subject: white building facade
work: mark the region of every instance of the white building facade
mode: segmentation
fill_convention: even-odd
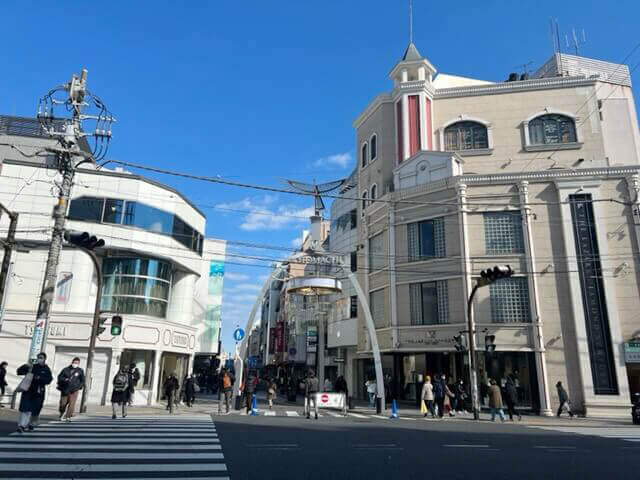
[[[97,338],[93,382],[89,403],[100,404],[110,401],[112,379],[120,365],[134,363],[141,373],[134,400],[138,404],[152,404],[160,399],[161,384],[169,373],[176,372],[180,379],[193,368],[194,356],[201,355],[212,358],[219,353],[225,241],[204,238],[205,215],[178,191],[149,179],[120,170],[86,168],[77,171],[67,212],[66,229],[88,232],[105,241],[106,245],[97,251],[103,272],[102,309],[106,318],[105,331]],[[53,208],[57,200],[55,182],[61,179],[49,157],[25,157],[50,141],[42,137],[36,120],[2,116],[0,135],[4,143],[19,145],[19,151],[10,147],[0,147],[0,201],[8,208],[19,213],[16,242],[4,305],[0,336],[1,358],[9,363],[8,381],[11,388],[18,383],[14,369],[27,360],[51,234]],[[77,355],[85,366],[97,289],[97,273],[90,258],[81,251],[66,246],[61,253],[54,302],[47,335],[46,351],[49,364],[55,375]],[[110,317],[116,313],[123,317],[123,332],[118,337],[110,334]],[[49,389],[48,402],[56,402],[55,380]],[[4,233],[8,227],[8,217],[2,216],[0,227]]]

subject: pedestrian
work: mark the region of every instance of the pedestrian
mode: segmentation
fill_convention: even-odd
[[[430,413],[432,418],[435,418],[434,401],[434,396],[433,387],[430,376],[425,376],[425,381],[422,388],[421,398],[425,402],[427,411],[425,411],[424,416],[426,418],[428,413]]]
[[[505,422],[505,418],[503,410],[503,404],[501,390],[494,379],[490,380],[489,395],[489,406],[491,410],[491,421],[495,422],[496,413],[500,416],[501,422]]]
[[[324,381],[324,389],[322,389],[326,392],[330,392],[333,390],[333,386],[331,381],[330,378],[326,378]]]
[[[319,382],[313,370],[309,370],[308,375],[305,381],[305,394],[306,414],[306,418],[310,419],[311,403],[313,402],[314,407],[315,419],[318,420],[318,408],[317,403],[316,396],[319,390]]]
[[[221,390],[224,396],[224,401],[227,415],[230,409],[230,404],[232,393],[234,381],[235,380],[231,373],[227,370],[223,368],[222,373]]]
[[[6,377],[8,364],[6,361],[4,361],[0,363],[0,397],[4,397],[5,393],[5,389],[8,384],[6,381]],[[3,406],[0,400],[0,408],[4,408],[4,404]]]
[[[195,399],[196,387],[194,378],[192,374],[187,374],[184,379],[182,387],[182,396],[187,407],[192,407]]]
[[[456,395],[456,400],[455,411],[457,412],[466,413],[465,406],[464,404],[467,397],[466,389],[464,383],[463,379],[459,379],[455,386],[454,391]]]
[[[18,390],[22,391],[19,407],[20,414],[18,424],[17,432],[22,433],[26,430],[33,431],[39,420],[39,416],[44,402],[46,386],[53,380],[51,369],[46,364],[46,354],[42,352],[37,355],[36,363],[31,366],[25,364],[17,369],[17,375],[26,377],[18,385]]]
[[[344,377],[345,376],[340,375],[336,380],[334,388],[336,392],[345,394],[345,397],[348,397],[348,388],[347,383]]]
[[[441,375],[440,378],[436,378],[433,384],[434,401],[435,403],[437,416],[442,419],[444,415],[445,401],[445,394],[444,375]]]
[[[163,389],[165,396],[167,400],[167,408],[172,415],[173,413],[176,402],[177,394],[179,390],[179,382],[175,372],[171,372],[169,376],[166,379],[163,385]]]
[[[375,404],[377,393],[377,384],[375,380],[371,379],[369,379],[365,384],[367,390],[369,402],[369,406],[372,408],[375,408]]]
[[[556,387],[560,404],[557,412],[557,416],[560,417],[564,406],[566,408],[568,413],[571,419],[574,415],[571,409],[571,403],[567,392],[564,388],[561,381],[557,381]]]
[[[507,406],[510,421],[513,421],[513,416],[516,415],[518,416],[518,420],[521,421],[522,419],[521,415],[516,408],[518,398],[518,394],[516,385],[511,375],[506,379],[505,390],[505,399]]]
[[[255,393],[258,380],[256,373],[252,370],[250,370],[244,385],[242,389],[244,393],[245,397],[246,414],[250,413],[252,409],[252,403]]]
[[[76,401],[80,391],[85,387],[85,377],[83,369],[80,366],[80,359],[76,356],[72,361],[70,366],[65,367],[59,374],[57,380],[57,388],[61,393],[59,408],[59,419],[70,421],[74,414]]]
[[[113,388],[111,397],[112,409],[112,419],[117,419],[116,410],[116,406],[121,405],[122,407],[122,418],[126,418],[127,414],[127,407],[130,395],[129,393],[130,375],[126,365],[122,365],[114,377],[112,383]]]
[[[270,411],[272,409],[274,400],[276,396],[277,390],[277,386],[276,382],[272,379],[268,379],[267,384],[267,398]]]
[[[134,401],[134,395],[137,384],[141,377],[140,371],[137,368],[135,363],[131,363],[129,366],[130,383],[129,386],[129,394],[128,403],[130,407]]]

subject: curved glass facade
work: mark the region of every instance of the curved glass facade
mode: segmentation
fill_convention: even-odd
[[[203,235],[196,230],[176,215],[140,202],[119,199],[82,196],[74,199],[70,203],[68,214],[68,219],[100,223],[105,223],[131,226],[153,232],[170,236],[189,249],[202,255],[203,243]]]
[[[105,259],[103,263],[103,288],[101,309],[105,311],[128,314],[146,315],[165,318],[170,294],[171,282],[171,265],[167,262],[146,258],[115,257]]]

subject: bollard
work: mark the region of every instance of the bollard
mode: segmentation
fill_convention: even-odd
[[[251,411],[250,415],[252,416],[256,416],[257,414],[257,403],[256,396],[254,395],[252,396],[251,407]]]
[[[392,412],[390,417],[391,419],[395,419],[398,418],[397,405],[397,403],[395,399],[392,402]]]

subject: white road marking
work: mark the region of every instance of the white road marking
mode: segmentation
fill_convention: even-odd
[[[371,417],[375,418],[382,419],[386,420],[390,418],[384,416],[378,415],[371,415]]]
[[[367,418],[367,416],[355,413],[348,413],[349,416],[353,416],[353,417],[362,419]]]
[[[157,463],[153,464],[133,463],[117,463],[113,462],[105,464],[86,464],[52,463],[28,463],[20,462],[18,463],[2,463],[2,470],[7,471],[24,471],[26,465],[33,471],[38,471],[71,473],[122,472],[134,471],[139,472],[162,472],[171,469],[177,471],[227,471],[225,463]]]
[[[122,438],[124,434],[127,438],[134,437],[146,437],[163,436],[166,434],[158,435],[154,433],[127,433],[123,432],[122,434],[114,433],[106,433],[98,432],[94,433],[86,432],[85,433],[65,432],[64,437],[94,437],[98,436],[102,438],[115,438],[113,437]],[[181,433],[171,433],[171,437],[175,438],[178,437],[182,438],[186,437],[191,438],[213,438],[217,437],[217,433],[199,433],[195,434],[187,433]],[[33,438],[44,437],[60,437],[61,433],[39,433],[37,430],[31,433],[22,434]],[[14,435],[21,435],[19,434],[11,434]]]
[[[264,416],[276,416],[276,412],[274,411],[265,411],[264,414]]]
[[[414,421],[418,420],[416,418],[406,417],[398,417],[399,419],[404,420]]]
[[[300,416],[298,412],[296,411],[286,411],[286,415],[290,417],[296,417]]]
[[[442,446],[448,448],[488,448],[489,446],[490,445],[482,444],[478,444],[474,445],[470,444],[446,444]]]
[[[147,459],[155,459],[160,460],[168,458],[169,454],[165,453],[146,453],[142,456],[137,452],[99,453],[101,452],[66,452],[62,455],[58,452],[53,452],[31,451],[27,450],[19,453],[20,458],[37,459],[58,459],[62,457],[67,461],[80,460],[105,459],[113,460],[115,456],[117,459],[138,460],[142,458]],[[219,460],[224,458],[223,453],[215,453],[181,453],[179,459],[200,459]],[[0,458],[16,458],[16,452],[0,452]]]
[[[103,443],[57,443],[53,444],[48,440],[42,443],[34,442],[30,442],[30,447],[40,450],[65,450],[69,448],[79,449],[112,450],[120,450],[124,449],[129,450],[222,450],[219,444],[206,445],[194,444],[175,444],[170,446],[159,444],[149,444],[147,441],[138,443],[118,442],[117,445],[107,445]],[[7,448],[24,448],[23,443],[4,443],[0,442],[0,449]]]
[[[85,443],[82,438],[67,439],[61,436],[55,440],[55,443],[63,446],[69,443],[74,443],[82,440],[84,444],[98,441],[101,443],[115,443],[119,444],[136,442],[142,444],[159,444],[166,443],[175,444],[176,440],[172,438],[142,438],[138,439],[124,438],[102,438],[101,435],[99,440],[95,439],[87,439]],[[42,443],[51,444],[52,440],[47,437],[43,437],[39,438],[32,436],[34,434],[24,434],[24,436],[9,437],[11,441],[17,444],[28,443]],[[219,443],[219,438],[203,438],[205,439],[193,438],[190,443],[194,443],[198,442]]]

